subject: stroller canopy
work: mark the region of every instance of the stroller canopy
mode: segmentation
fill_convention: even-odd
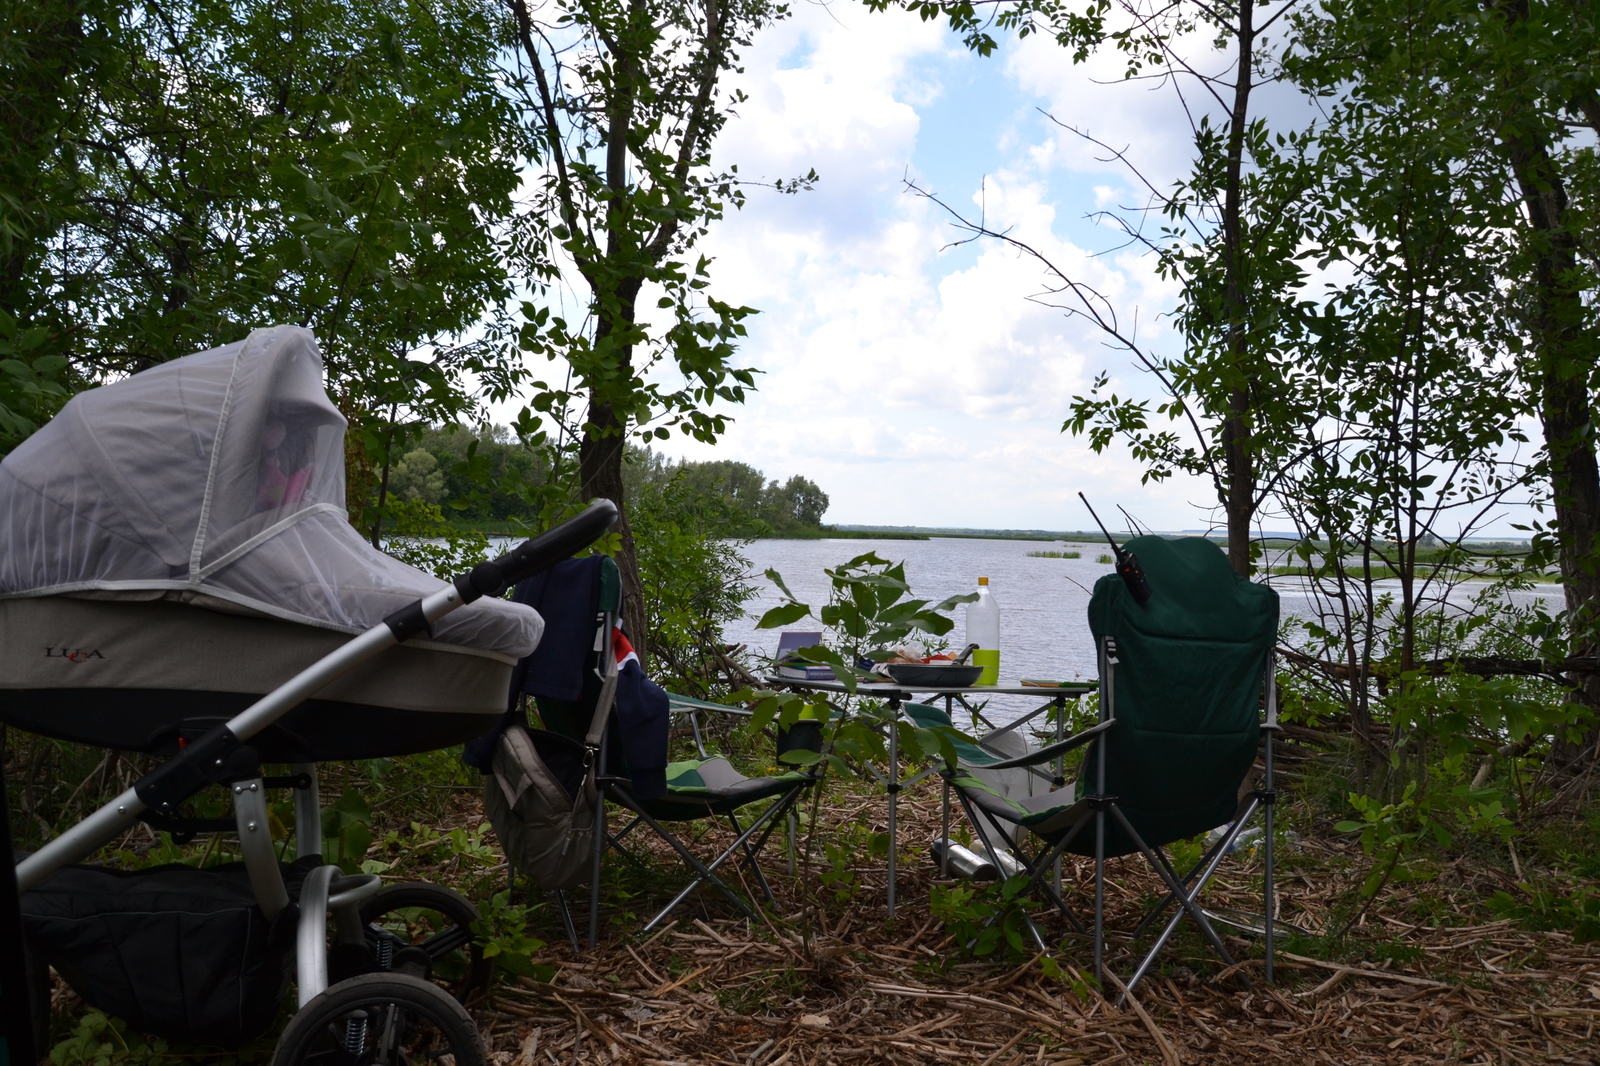
[[[176,599],[238,613],[256,613],[340,632],[362,632],[405,605],[444,586],[442,582],[375,549],[349,524],[345,508],[344,418],[325,395],[320,352],[311,333],[295,326],[256,330],[247,340],[172,361],[74,397],[55,418],[0,462],[0,599],[70,595],[93,598]],[[538,644],[544,622],[532,608],[486,597],[437,622],[433,640],[518,659]]]

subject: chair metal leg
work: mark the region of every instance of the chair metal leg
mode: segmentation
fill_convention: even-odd
[[[1019,896],[1039,888],[1080,935],[1088,931],[1066,905],[1060,895],[1044,878],[1088,820],[1083,818],[1052,846],[1040,850],[1031,861],[1024,857],[1022,862],[1028,879]],[[1048,953],[1049,948],[1032,916],[1023,911],[1023,918],[1040,951]],[[1002,867],[998,850],[980,829],[978,835],[985,850],[998,872]],[[977,815],[965,795],[957,792],[970,823],[977,827]],[[984,811],[997,830],[1003,831],[995,818]],[[996,919],[991,917],[982,928],[988,928]]]
[[[1066,849],[1089,822],[1089,818],[1082,818],[1051,848],[1040,852],[1030,870],[1030,888],[1036,884],[1056,906],[1080,935],[1088,935],[1088,931],[1072,911],[1067,907],[1061,894],[1049,881],[1039,880],[1047,871],[1046,862],[1050,873],[1059,868]]]
[[[1274,778],[1274,739],[1279,726],[1277,713],[1275,653],[1268,652],[1264,682],[1266,719],[1262,726],[1265,737],[1263,788],[1256,792],[1256,796],[1265,806],[1264,829],[1265,841],[1263,897],[1264,902],[1265,980],[1268,985],[1275,984],[1275,925],[1276,919],[1274,893],[1274,817],[1276,796]]]
[[[899,702],[891,698],[890,705],[892,713],[888,728],[888,784],[887,825],[889,841],[887,864],[887,891],[886,895],[887,917],[892,920],[896,914],[897,846],[897,797],[900,786],[898,778],[898,724]]]
[[[776,904],[775,897],[758,863],[755,853],[747,841],[743,847],[746,862],[756,878],[765,898],[769,904]],[[737,837],[741,837],[744,831],[736,816],[733,812],[729,812],[728,817]]]
[[[1265,804],[1264,829],[1265,841],[1263,887],[1264,913],[1265,964],[1264,979],[1268,985],[1274,984],[1274,929],[1276,921],[1274,901],[1274,802],[1269,797]]]
[[[561,917],[565,933],[574,953],[580,952],[580,947],[576,931],[564,890],[557,889],[554,893],[559,913]]]
[[[760,921],[758,914],[713,871],[738,852],[748,840],[765,826],[766,830],[760,838],[763,845],[781,815],[787,811],[804,786],[798,786],[780,801],[754,820],[735,842],[710,864],[704,863],[657,820],[649,814],[622,788],[612,785],[609,790],[618,802],[632,810],[680,855],[698,876],[644,927],[642,932],[649,932],[657,925],[700,884],[708,882],[715,886],[752,921]]]
[[[949,873],[950,810],[950,796],[951,786],[948,779],[944,779],[941,808],[941,838],[944,842],[941,846],[941,855],[940,874],[942,879],[948,879]]]
[[[1089,821],[1085,817],[1075,825],[1054,845],[1041,851],[1031,862],[1024,858],[1023,864],[1029,878],[1024,891],[1030,891],[1036,887],[1042,890],[1078,933],[1086,935],[1088,931],[1066,905],[1059,892],[1054,891],[1049,884],[1041,879],[1043,874],[1064,852],[1066,848]],[[998,871],[1001,867],[998,851],[978,826],[979,812],[975,811],[965,795],[958,791],[957,795],[970,823],[977,829],[980,842]],[[1005,832],[998,820],[987,812],[981,812],[999,832]]]
[[[601,886],[601,860],[604,849],[599,843],[606,840],[606,801],[608,790],[603,789],[598,797],[595,818],[595,835],[596,845],[593,849],[588,938],[587,942],[589,950],[593,950],[597,947],[600,910]]]
[[[1169,925],[1173,928],[1183,912],[1187,912],[1226,964],[1231,966],[1235,961],[1195,901],[1201,886],[1197,886],[1192,894],[1171,878],[1154,857],[1149,847],[1116,805],[1112,803],[1109,808],[1123,830],[1129,835],[1151,866],[1167,882],[1169,890],[1175,892],[1183,909]],[[1130,990],[1135,986],[1131,979],[1125,986]],[[1153,951],[1146,961],[1153,957]]]
[[[1096,840],[1095,844],[1093,960],[1093,969],[1096,985],[1103,989],[1104,985],[1104,891],[1105,809],[1094,810]]]
[[[963,794],[960,798],[969,820],[978,830],[977,835],[991,862],[996,868],[997,874],[1003,869],[996,848],[978,826],[974,811]],[[1022,917],[1039,950],[1048,953],[1048,946],[1033,917],[1023,910]],[[998,916],[992,916],[986,920],[981,928],[986,930],[998,920]],[[969,952],[976,942],[975,938],[964,945]],[[1058,907],[1063,907],[1058,897],[1055,901]],[[1036,877],[1030,877],[1029,885],[1032,885]],[[1068,913],[1069,920],[1076,920]],[[1034,867],[1027,867],[1031,873]]]
[[[689,720],[698,757],[704,759],[708,757],[699,726],[698,717],[698,711],[691,709],[687,716]]]
[[[1245,824],[1242,818],[1208,858],[1201,874],[1193,889],[1187,892],[1187,899],[1196,900],[1209,882],[1227,853],[1226,848]],[[1146,973],[1187,912],[1184,908],[1180,907],[1169,920],[1127,985],[1131,989]],[[1224,959],[1229,958],[1224,951]]]
[[[1253,799],[1243,812],[1234,822],[1227,833],[1210,849],[1204,853],[1199,861],[1183,876],[1179,877],[1161,849],[1154,849],[1157,856],[1161,858],[1170,876],[1186,887],[1219,853],[1225,855],[1235,838],[1248,824],[1259,805],[1259,800]],[[1131,934],[1134,939],[1138,937],[1178,898],[1169,888],[1168,895],[1148,910]]]
[[[1065,697],[1059,695],[1053,700],[1056,716],[1055,740],[1058,744],[1065,739]],[[1055,759],[1054,775],[1051,782],[1053,789],[1061,789],[1065,784],[1064,772],[1065,753]],[[1059,855],[1054,862],[1053,877],[1055,891],[1059,896],[1062,886],[1062,859]]]

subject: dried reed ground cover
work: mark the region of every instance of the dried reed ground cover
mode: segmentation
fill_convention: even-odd
[[[1153,976],[1120,1011],[1076,978],[1089,966],[1089,944],[1067,936],[1060,956],[1068,978],[1047,979],[1038,960],[967,960],[927,907],[935,872],[925,853],[939,826],[938,787],[926,782],[902,794],[902,867],[897,921],[886,922],[882,860],[860,863],[854,890],[841,899],[818,879],[817,847],[811,877],[785,877],[781,844],[775,839],[767,866],[780,903],[772,920],[753,927],[716,894],[701,894],[682,907],[668,930],[646,939],[629,936],[658,899],[637,898],[607,910],[609,930],[598,952],[582,956],[554,943],[542,956],[558,968],[554,981],[502,983],[476,1011],[500,1066],[553,1062],[802,1066],[832,1062],[953,1063],[1131,1063],[1600,1062],[1594,1030],[1600,1015],[1600,943],[1576,945],[1562,932],[1528,932],[1507,921],[1487,921],[1483,899],[1493,890],[1516,887],[1511,874],[1481,862],[1457,861],[1437,868],[1433,879],[1393,888],[1368,911],[1334,962],[1289,952],[1280,957],[1277,988],[1260,983],[1260,943],[1232,939],[1240,973],[1222,974],[1188,924]],[[1281,917],[1314,930],[1367,869],[1358,848],[1311,835],[1280,856]],[[834,782],[823,803],[819,827],[883,827],[883,800],[855,782]],[[1115,862],[1108,895],[1112,925],[1129,929],[1158,884],[1137,859]],[[1210,905],[1259,909],[1259,862],[1227,860]],[[1090,863],[1069,861],[1064,880],[1087,911]],[[646,877],[613,860],[610,892],[638,891]],[[654,879],[675,865],[665,848],[651,846]],[[1113,940],[1111,964],[1128,973],[1130,944]],[[732,834],[713,830],[702,844],[708,850]],[[1041,913],[1047,929],[1060,937],[1067,926]]]
[[[1049,978],[1037,958],[969,959],[928,908],[935,873],[925,851],[939,826],[939,786],[928,780],[901,794],[900,911],[894,924],[885,920],[883,859],[867,854],[869,834],[883,830],[884,798],[858,779],[833,779],[822,797],[809,875],[786,876],[780,838],[763,856],[779,906],[754,928],[715,892],[693,896],[666,931],[647,939],[634,933],[684,879],[683,868],[660,842],[633,837],[645,868],[608,857],[604,933],[599,951],[575,955],[563,942],[551,907],[535,907],[532,932],[551,942],[535,960],[556,967],[553,982],[503,977],[472,1006],[499,1066],[541,1063],[717,1064],[773,1066],[868,1062],[1001,1064],[1052,1063],[1462,1062],[1466,1063],[1599,1062],[1600,946],[1494,919],[1485,901],[1494,890],[1520,891],[1504,848],[1419,863],[1420,879],[1387,888],[1343,944],[1293,943],[1281,958],[1277,988],[1260,983],[1259,943],[1233,939],[1242,972],[1224,975],[1187,923],[1130,1005],[1118,1010],[1081,981],[1090,949],[1057,918],[1040,915],[1049,936],[1061,938],[1064,979]],[[450,883],[481,903],[505,885],[505,866],[482,817],[471,775],[443,756],[401,761],[380,781],[361,766],[329,766],[324,780],[331,797],[347,786],[371,795],[374,840],[368,857],[394,863],[390,877]],[[1332,818],[1309,785],[1279,804],[1283,818],[1304,840],[1280,853],[1280,917],[1316,931],[1368,869],[1358,847],[1331,831]],[[1139,860],[1114,862],[1109,892],[1111,925],[1128,929],[1158,885]],[[1259,909],[1259,863],[1230,857],[1207,903]],[[156,1059],[118,1054],[108,1042],[106,1064],[218,1059],[211,1049],[175,1047]],[[55,1037],[63,1040],[83,1014],[82,1001],[58,986]],[[1079,859],[1066,869],[1067,898],[1087,914],[1089,866]],[[729,830],[700,822],[702,855],[731,840]],[[271,1035],[227,1060],[253,1064],[271,1056]],[[1540,878],[1537,841],[1522,842],[1524,878]],[[1128,944],[1112,940],[1111,963],[1122,974],[1131,968]]]

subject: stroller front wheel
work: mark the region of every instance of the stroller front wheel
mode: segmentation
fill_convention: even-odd
[[[436,985],[404,974],[374,973],[353,977],[330,987],[303,1006],[288,1023],[277,1045],[271,1066],[415,1066],[424,1062],[447,1066],[487,1066],[487,1054],[480,1031],[460,1003]]]

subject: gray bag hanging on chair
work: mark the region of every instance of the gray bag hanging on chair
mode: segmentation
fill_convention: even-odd
[[[507,728],[495,745],[489,774],[485,778],[485,810],[513,869],[524,873],[540,889],[553,890],[570,888],[586,880],[592,866],[597,810],[601,801],[597,785],[598,753],[615,697],[618,671],[612,662],[600,693],[584,744],[549,731],[533,729],[518,721]]]

